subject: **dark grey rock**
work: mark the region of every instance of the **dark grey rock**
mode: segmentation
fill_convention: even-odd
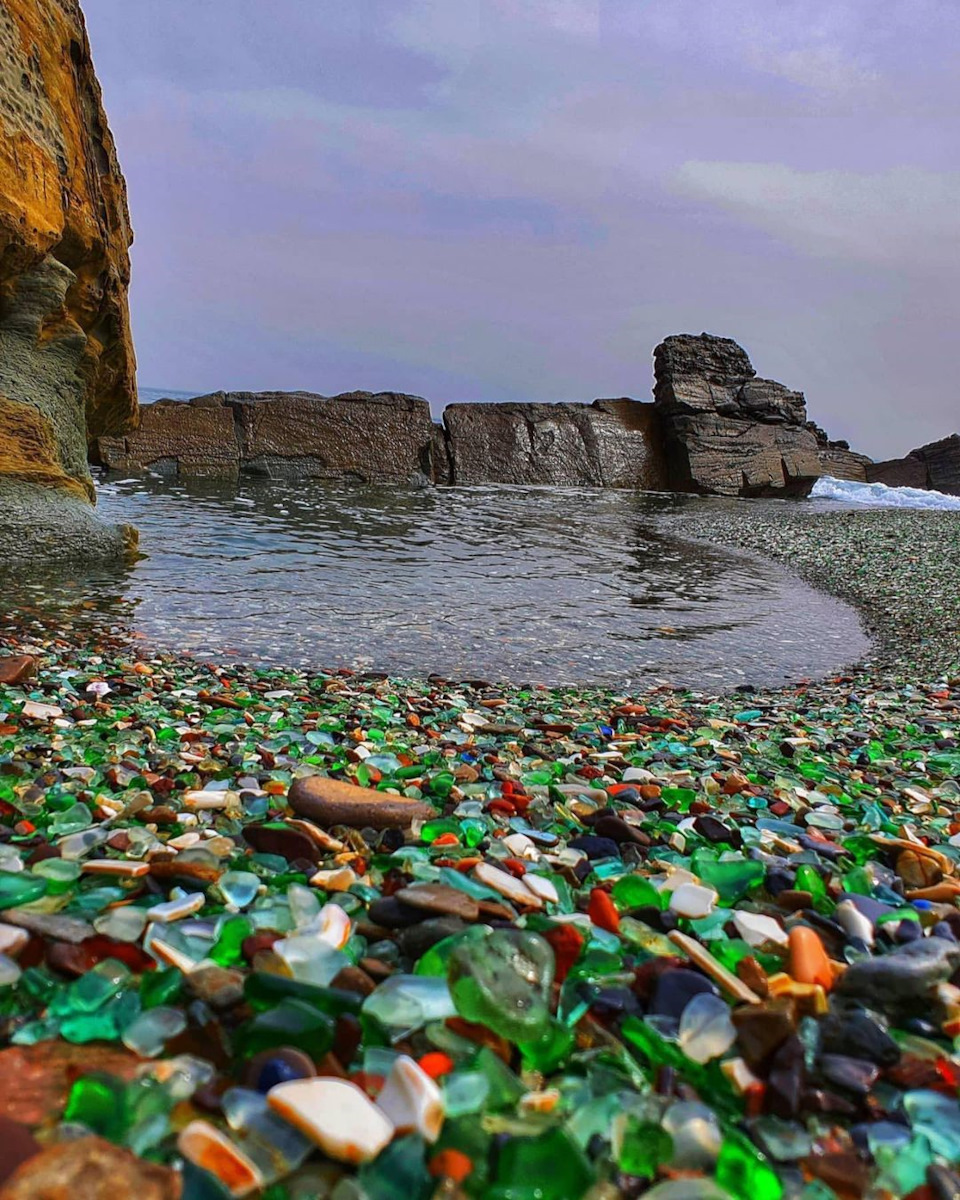
[[[838,981],[836,992],[839,996],[852,998],[891,1016],[908,1015],[918,1010],[922,1013],[929,1010],[929,990],[938,983],[947,981],[960,966],[960,946],[941,938],[925,938],[899,946],[893,951],[869,960],[861,960],[851,965]]]
[[[804,395],[775,381],[758,378],[746,352],[731,339],[706,334],[670,336],[654,350],[655,402],[662,415],[668,474],[673,489],[710,494],[735,495],[805,495],[819,475],[838,472],[849,478],[865,479],[865,461],[827,439],[823,431],[807,422]]]
[[[653,405],[620,398],[585,404],[506,403],[500,404],[453,404],[443,412],[451,480],[457,484],[534,484],[659,489],[666,487],[657,415]]]

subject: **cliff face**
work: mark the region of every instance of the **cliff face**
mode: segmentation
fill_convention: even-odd
[[[890,486],[909,486],[926,489],[931,489],[954,495],[960,495],[960,435],[956,433],[913,450],[905,458],[870,464],[868,468],[868,479],[872,482],[881,482]]]
[[[0,557],[34,553],[121,553],[130,539],[97,521],[90,509],[94,494],[87,464],[88,440],[125,429],[137,419],[135,368],[127,305],[131,233],[123,180],[101,102],[82,16],[76,0],[0,0],[0,427]]]

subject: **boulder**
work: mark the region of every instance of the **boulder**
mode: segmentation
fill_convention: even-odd
[[[175,475],[235,478],[241,473],[280,478],[348,478],[376,482],[406,482],[435,475],[434,459],[440,449],[426,400],[398,393],[351,392],[329,397],[306,392],[219,392],[185,401],[163,400],[142,407],[139,427],[122,437],[102,437],[96,445],[96,458],[105,467],[126,472],[150,468]],[[441,461],[436,468],[443,475],[446,465]]]
[[[758,378],[746,352],[731,339],[705,334],[668,336],[654,351],[655,403],[661,416],[670,486],[675,490],[724,495],[804,495],[820,475],[843,469],[847,478],[865,478],[865,461],[827,440],[820,430],[808,425],[803,394],[775,381]]]
[[[560,403],[452,404],[443,412],[451,480],[458,484],[537,484],[658,489],[665,486],[658,417],[653,405],[627,399],[597,400],[592,404]]]
[[[880,482],[890,486],[903,486],[934,490],[953,495],[960,495],[960,434],[953,434],[913,450],[906,457],[868,464],[867,477],[870,482]]]
[[[0,0],[0,102],[4,128],[0,151],[0,559],[52,556],[120,556],[132,548],[133,531],[100,523],[93,512],[94,491],[87,463],[88,440],[132,425],[136,415],[135,367],[127,305],[131,235],[124,183],[102,105],[82,16],[76,0]]]
[[[960,495],[960,434],[955,433],[940,440],[925,445],[911,452],[909,457],[920,459],[926,466],[928,478],[928,486],[935,490],[953,495]]]
[[[929,488],[927,465],[919,458],[908,456],[903,458],[871,463],[866,468],[868,482],[879,482],[891,487],[908,487],[920,489]]]

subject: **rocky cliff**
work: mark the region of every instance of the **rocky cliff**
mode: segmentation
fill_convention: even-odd
[[[97,520],[92,510],[93,490],[87,463],[88,440],[128,426],[136,416],[135,366],[127,308],[130,231],[124,183],[107,125],[80,9],[74,0],[0,0],[0,335],[0,559],[37,554],[121,554],[129,545],[128,535]]]
[[[829,474],[863,480],[868,459],[849,451],[845,443],[832,443],[818,427],[807,421],[804,395],[772,380],[758,378],[747,354],[734,340],[706,334],[669,336],[654,350],[655,402],[661,417],[666,454],[666,470],[674,489],[710,494],[751,496],[805,494],[820,475]]]
[[[953,434],[947,437],[915,449],[902,459],[894,459],[872,464],[866,469],[869,482],[881,482],[889,486],[907,486],[930,489],[954,495],[960,495],[960,434]]]

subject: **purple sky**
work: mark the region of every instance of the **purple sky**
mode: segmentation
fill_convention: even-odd
[[[589,400],[598,396],[650,397],[652,348],[666,333],[708,330],[744,343],[760,373],[806,391],[810,416],[876,458],[893,455],[960,428],[958,288],[960,284],[960,5],[950,0],[493,0],[84,0],[92,46],[128,184],[136,237],[132,301],[141,383],[175,389],[394,389],[426,395],[435,407],[461,400]]]

